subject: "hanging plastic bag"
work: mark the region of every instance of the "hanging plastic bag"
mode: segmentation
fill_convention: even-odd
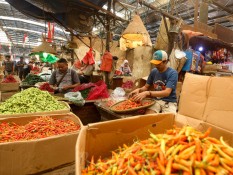
[[[85,101],[82,96],[80,92],[69,92],[65,94],[64,93],[64,97],[68,99],[69,101],[78,106],[83,106],[85,103]]]
[[[93,50],[91,47],[90,49],[86,54],[82,60],[83,63],[87,65],[88,65],[91,64],[89,65],[95,64],[94,55],[93,54]]]
[[[113,59],[111,53],[106,51],[103,56],[102,59],[101,63],[100,70],[108,72],[111,72],[112,68]]]

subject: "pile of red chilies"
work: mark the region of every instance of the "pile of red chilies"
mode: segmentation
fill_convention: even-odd
[[[9,75],[7,76],[3,79],[1,83],[14,83],[18,81],[14,78],[14,76],[13,75]]]
[[[54,89],[50,87],[50,84],[48,83],[44,83],[38,88],[43,91],[54,92]]]
[[[30,140],[43,138],[51,136],[63,134],[72,132],[77,131],[80,129],[80,125],[76,124],[74,121],[66,119],[55,119],[51,117],[47,116],[42,116],[44,117],[39,117],[37,118],[25,125],[19,125],[15,123],[10,123],[4,122],[0,123],[0,143],[6,142],[10,142],[26,140]]]

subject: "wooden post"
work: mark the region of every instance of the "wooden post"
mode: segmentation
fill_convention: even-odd
[[[198,0],[195,0],[195,5],[194,18],[194,28],[196,29],[197,28],[197,24],[198,12],[198,4],[199,4]]]
[[[106,29],[107,32],[106,36],[107,34],[106,39],[106,51],[110,52],[110,34],[111,36],[110,29],[110,18],[111,17],[107,16],[107,20]],[[109,73],[105,71],[104,74],[105,79],[105,83],[106,83],[108,88],[110,88],[109,79]],[[111,0],[108,0],[108,5],[107,10],[110,11],[111,9]]]
[[[71,52],[71,65],[75,64],[74,63],[74,49],[72,49]],[[73,42],[74,37],[71,33],[71,42]]]

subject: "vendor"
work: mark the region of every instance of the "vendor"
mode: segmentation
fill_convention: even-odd
[[[131,69],[130,69],[128,60],[124,60],[123,64],[120,66],[121,75],[129,76],[133,76],[132,75]]]
[[[162,50],[157,50],[153,55],[153,59],[150,61],[155,67],[151,72],[148,78],[146,83],[142,88],[138,88],[131,92],[129,95],[134,101],[140,101],[147,97],[153,98],[157,101],[154,105],[147,109],[146,114],[164,112],[162,113],[169,112],[176,113],[177,108],[176,87],[178,79],[178,75],[177,71],[167,66],[168,58],[167,54],[166,52]],[[149,89],[150,85],[154,87],[154,91],[150,91]]]
[[[66,59],[62,58],[57,61],[57,70],[53,71],[53,72],[50,78],[49,83],[49,84],[53,85],[55,89],[55,93],[65,93],[69,92],[74,88],[80,84],[80,82],[77,72],[73,70],[68,68],[68,63]]]
[[[78,74],[80,81],[81,85],[83,83],[89,83],[91,78],[91,74],[92,75],[95,68],[94,66],[96,65],[92,64],[88,64],[88,62],[85,64],[83,60],[79,61],[81,60],[76,60],[76,61],[72,67],[72,69],[76,70]]]

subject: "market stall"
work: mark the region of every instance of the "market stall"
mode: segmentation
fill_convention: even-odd
[[[0,91],[0,175],[24,175],[28,174],[59,175],[174,175],[182,174],[187,175],[233,175],[233,132],[232,125],[233,108],[232,103],[233,81],[232,77],[233,67],[233,32],[224,32],[226,27],[232,28],[233,2],[227,0],[217,1],[160,1],[156,2],[140,0],[136,1],[100,0],[96,1],[86,0],[47,1],[39,0],[5,0],[0,3],[0,17],[3,25],[0,29],[0,51],[10,53],[12,61],[2,64],[0,59]],[[222,24],[214,30],[213,21]],[[9,66],[17,71],[7,71]],[[12,77],[20,77],[20,81],[16,80]],[[25,76],[21,76],[25,68]]]

